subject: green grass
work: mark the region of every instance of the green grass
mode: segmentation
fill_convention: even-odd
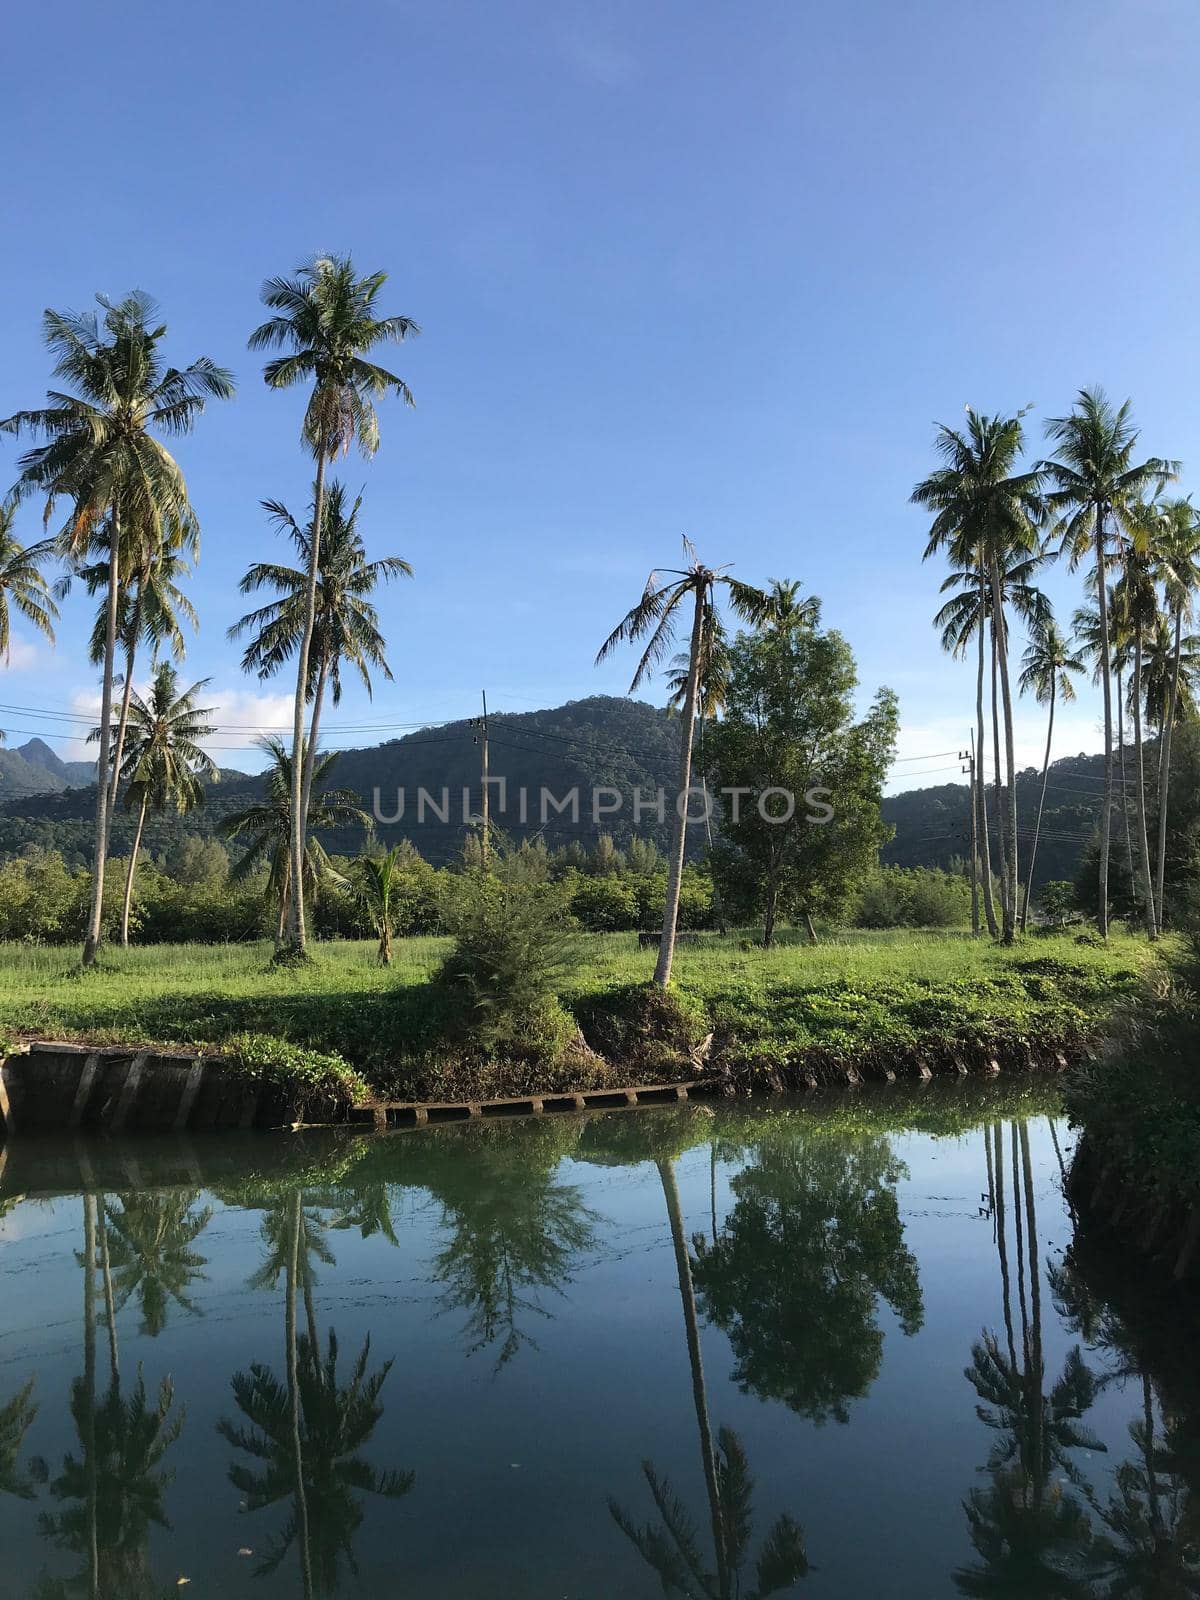
[[[1107,946],[1078,942],[1073,935],[1031,938],[1010,951],[957,934],[886,932],[835,936],[815,948],[794,941],[768,952],[713,937],[678,951],[675,980],[680,1002],[698,1029],[714,1029],[728,1058],[753,1070],[807,1059],[828,1064],[912,1051],[1002,1048],[1032,1043],[1068,1047],[1098,1035],[1115,1003],[1135,993],[1156,956],[1142,939],[1118,932]],[[0,945],[0,1032],[97,1041],[218,1046],[240,1034],[269,1035],[309,1050],[332,1052],[395,1092],[431,1093],[429,1028],[436,1025],[428,978],[446,952],[446,940],[398,940],[391,969],[376,966],[373,941],[315,945],[313,965],[296,971],[271,967],[269,946],[162,946],[104,951],[95,971],[81,973],[72,951]],[[603,1013],[616,1014],[651,976],[656,952],[638,948],[636,935],[581,935],[577,963],[561,986],[562,1000],[585,1025]]]

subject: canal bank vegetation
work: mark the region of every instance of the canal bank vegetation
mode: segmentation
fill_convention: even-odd
[[[507,982],[519,938],[492,939],[495,889],[488,889],[468,938],[397,939],[390,969],[377,965],[375,940],[320,945],[312,965],[299,974],[271,963],[272,945],[159,947],[108,953],[86,974],[61,949],[0,947],[0,1026],[11,1035],[226,1051],[251,1034],[260,1053],[277,1041],[276,1071],[286,1071],[290,1050],[336,1058],[378,1093],[399,1099],[451,1099],[733,1074],[738,1088],[764,1087],[861,1071],[865,1075],[965,1066],[1051,1064],[1057,1050],[1072,1058],[1101,1038],[1116,1007],[1141,992],[1159,957],[1144,940],[1115,931],[1108,944],[1064,932],[1008,949],[966,936],[858,931],[829,935],[816,948],[797,938],[766,952],[736,932],[681,945],[671,993],[653,994],[648,983],[655,958],[633,935],[556,934],[552,955],[513,988]]]

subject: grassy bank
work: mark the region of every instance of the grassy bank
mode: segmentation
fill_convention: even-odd
[[[1074,1069],[1066,1084],[1068,1109],[1084,1134],[1071,1178],[1076,1201],[1096,1222],[1115,1225],[1144,1251],[1159,1255],[1177,1277],[1200,1272],[1200,949],[1174,946],[1167,965],[1154,974],[1152,984],[1117,1016],[1110,1043],[1099,1059]]]
[[[97,969],[84,975],[62,949],[0,946],[0,1027],[4,1032],[94,1041],[219,1047],[242,1035],[268,1035],[305,1049],[340,1055],[377,1087],[399,1096],[429,1097],[567,1087],[571,1074],[674,1073],[685,1068],[688,1049],[712,1032],[715,1057],[738,1073],[743,1084],[769,1083],[781,1068],[813,1070],[924,1058],[1077,1048],[1101,1034],[1115,1005],[1139,991],[1154,958],[1144,941],[1119,933],[1106,947],[1063,936],[1032,939],[1009,951],[959,935],[853,934],[812,948],[796,942],[764,953],[732,936],[681,949],[676,967],[676,1027],[657,1030],[642,1006],[655,957],[630,935],[581,935],[560,997],[604,1062],[582,1055],[547,1072],[536,1064],[463,1059],[442,1042],[446,996],[429,981],[447,949],[439,939],[399,940],[391,969],[377,967],[370,942],[321,945],[310,969],[282,971],[270,965],[270,946],[168,946],[105,952]]]

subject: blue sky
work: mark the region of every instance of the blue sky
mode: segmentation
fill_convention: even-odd
[[[941,572],[920,562],[924,523],[906,497],[929,465],[933,422],[1033,402],[1032,443],[1086,382],[1133,397],[1147,452],[1197,459],[1196,321],[1200,255],[1200,8],[1189,0],[1024,0],[1006,5],[857,3],[440,3],[109,5],[65,1],[8,16],[5,317],[0,413],[40,402],[49,378],[39,314],[142,286],[161,302],[175,361],[205,353],[236,370],[240,392],[178,446],[205,535],[192,593],[203,622],[184,671],[211,678],[223,725],[283,724],[288,685],[244,679],[223,631],[241,608],[234,586],[247,562],[274,553],[260,498],[304,506],[311,474],[297,442],[302,396],[268,393],[246,344],[261,280],[321,251],[350,251],[362,268],[389,270],[384,306],[417,318],[423,335],[393,355],[418,408],[385,407],[378,458],[345,462],[372,552],[405,554],[418,576],[382,600],[396,682],[349,694],[328,724],[331,743],[375,742],[353,728],[473,714],[483,685],[495,707],[518,710],[627,686],[631,661],[593,669],[595,647],[636,595],[650,566],[672,564],[682,532],[746,580],[799,577],[856,647],[865,694],[887,682],[901,695],[904,757],[957,745],[971,721],[971,674],[942,657],[929,622]],[[21,631],[1,690],[7,703],[78,712],[95,692],[81,649],[88,607],[70,602],[54,653]],[[1097,707],[1089,697],[1063,719],[1060,752],[1097,747]],[[1019,753],[1038,759],[1042,716],[1025,708]],[[10,744],[51,723],[6,711]],[[1076,580],[1056,573],[1049,585],[1064,609],[1075,603]],[[3,442],[0,477],[14,476],[17,446]]]

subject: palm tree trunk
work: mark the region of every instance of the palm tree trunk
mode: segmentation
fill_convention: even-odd
[[[1048,782],[1048,771],[1050,762],[1056,702],[1057,672],[1052,672],[1051,677],[1048,728],[1041,787],[1030,856],[1024,904],[1021,915],[1021,932],[1026,932],[1032,894],[1035,865]]]
[[[310,803],[319,727],[327,678],[328,666],[328,656],[323,652],[316,683],[303,771],[301,812],[303,838],[307,838]]]
[[[300,1417],[300,1402],[298,1368],[298,1344],[296,1326],[296,1298],[299,1269],[299,1256],[301,1225],[300,1194],[298,1189],[292,1200],[293,1214],[287,1271],[285,1317],[285,1334],[294,1471],[294,1489],[296,1504],[296,1535],[301,1567],[302,1586],[304,1600],[312,1600],[313,1590],[312,1582],[307,1501],[304,1479]]]
[[[129,941],[129,927],[134,879],[148,805],[148,795],[144,794],[142,800],[126,875],[120,927],[120,941],[122,948],[127,948]]]
[[[1104,938],[1108,937],[1109,864],[1113,791],[1113,727],[1110,636],[1104,527],[1104,506],[1098,502],[1095,507],[1096,578],[1100,631],[1100,661],[1104,716],[1104,777],[1098,865],[1098,895],[1097,914],[1099,931]]]
[[[1156,876],[1156,912],[1158,925],[1161,931],[1164,918],[1164,895],[1171,752],[1173,733],[1177,710],[1181,657],[1182,608],[1176,605],[1172,675],[1168,711],[1160,747],[1159,807]]]
[[[714,847],[710,800],[707,784],[705,753],[704,749],[706,720],[705,709],[702,704],[699,721],[700,725],[699,740],[702,794],[704,803],[704,817],[713,893],[713,909],[717,919],[719,933],[724,936],[727,930],[720,887],[715,874],[712,870],[712,859]]]
[[[695,591],[695,613],[690,645],[688,678],[681,720],[678,790],[672,821],[671,853],[668,865],[668,875],[662,934],[654,978],[655,984],[664,990],[669,986],[673,962],[686,835],[685,818],[690,787],[692,751],[705,610],[705,592],[702,584]]]
[[[124,746],[132,688],[132,681],[136,643],[127,645],[123,690],[117,724],[108,801],[108,824],[110,841],[112,821],[119,789],[119,776]]]
[[[1001,898],[1001,938],[1007,942],[1009,937],[1008,920],[1010,897],[1010,873],[1007,836],[1004,817],[1005,813],[1000,738],[999,680],[998,661],[999,649],[994,615],[991,626],[991,696],[993,751],[995,770],[994,784],[997,832],[1000,858]]]
[[[704,1475],[709,1503],[710,1517],[716,1562],[719,1595],[728,1595],[727,1562],[716,1465],[699,1340],[695,1295],[677,1182],[673,1164],[670,1160],[661,1160],[657,1163],[670,1225],[682,1306]]]
[[[115,1319],[115,1304],[108,1239],[107,1217],[103,1196],[97,1201],[97,1217],[106,1321],[108,1333],[111,1378],[115,1384],[119,1379],[119,1358]]]
[[[1021,1120],[1020,1132],[1023,1183],[1028,1236],[1028,1253],[1030,1281],[1031,1327],[1028,1355],[1028,1376],[1031,1393],[1030,1411],[1032,1424],[1035,1492],[1039,1498],[1044,1494],[1046,1479],[1043,1397],[1042,1393],[1043,1355],[1040,1264],[1037,1234],[1037,1223],[1028,1128],[1027,1121]]]
[[[291,860],[292,892],[289,913],[290,944],[293,951],[302,955],[306,948],[303,872],[305,851],[303,785],[305,709],[307,701],[309,662],[315,619],[315,607],[325,492],[326,455],[323,447],[318,455],[304,625],[299,646],[294,710],[291,785]]]
[[[994,938],[999,934],[992,892],[992,867],[986,801],[984,692],[986,637],[986,576],[981,564],[980,571],[980,606],[978,624],[978,655],[976,720],[977,768],[974,801],[982,869],[982,887],[985,916],[990,936]]]
[[[1118,667],[1114,674],[1116,691],[1117,775],[1121,791],[1121,808],[1127,859],[1127,866],[1131,891],[1136,884],[1136,874],[1134,858],[1132,829],[1130,821],[1125,753],[1126,743],[1124,736],[1124,711],[1125,701],[1122,670]]]
[[[1157,938],[1153,879],[1149,848],[1146,809],[1143,736],[1142,731],[1142,680],[1143,632],[1140,620],[1135,629],[1133,703],[1135,746],[1135,760],[1137,775],[1137,812],[1146,922],[1149,936],[1152,940]]]
[[[108,796],[113,684],[120,582],[119,576],[120,519],[116,503],[112,506],[105,651],[103,677],[98,761],[92,901],[81,962],[86,969],[94,965],[102,934],[105,871],[108,836]]]
[[[1015,753],[1013,707],[1009,670],[1007,625],[998,564],[992,563],[993,623],[998,635],[998,651],[1004,719],[1007,786],[1008,876],[1008,901],[1004,909],[1003,942],[1011,945],[1015,935],[1019,878],[1018,857],[1017,800],[1015,782]]]

